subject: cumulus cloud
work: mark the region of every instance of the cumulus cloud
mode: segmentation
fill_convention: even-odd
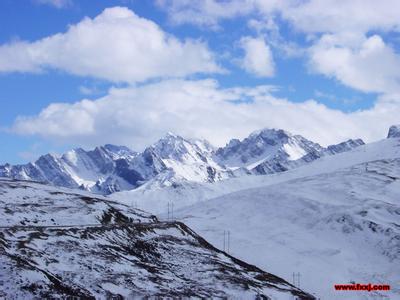
[[[134,87],[110,89],[108,96],[93,100],[85,100],[72,104],[53,104],[44,109],[40,114],[28,117],[18,117],[10,131],[24,135],[39,135],[46,139],[80,145],[91,146],[107,143],[125,144],[139,150],[153,142],[169,131],[188,137],[206,138],[216,145],[222,146],[232,137],[243,138],[252,131],[265,127],[282,128],[319,142],[325,145],[342,141],[348,138],[360,137],[368,141],[384,138],[389,125],[398,122],[400,107],[396,101],[391,98],[380,99],[372,109],[348,113],[328,108],[312,100],[301,103],[294,103],[284,99],[274,97],[271,93],[275,87],[261,86],[251,88],[241,87],[226,89],[220,87],[216,81],[207,79],[198,81],[178,80],[168,80]]]
[[[247,15],[250,19],[249,26],[259,31],[276,32],[274,20],[278,19],[288,23],[298,33],[303,33],[311,46],[308,52],[297,49],[292,42],[274,38],[270,39],[270,45],[279,48],[290,55],[306,54],[314,71],[333,78],[350,87],[366,92],[393,93],[398,91],[400,82],[398,73],[400,56],[388,45],[382,40],[382,33],[400,31],[400,1],[394,0],[384,0],[380,1],[370,0],[308,0],[304,1],[290,0],[271,1],[257,0],[229,0],[225,1],[209,0],[201,0],[199,6],[192,1],[180,0],[161,0],[160,5],[168,12],[170,19],[177,23],[212,24],[216,26],[223,20],[241,15]],[[375,35],[369,36],[372,31]]]
[[[310,62],[311,68],[315,71],[334,78],[348,86],[366,92],[395,93],[400,91],[400,57],[390,46],[386,45],[380,36],[376,35],[367,38],[361,37],[361,42],[355,43],[354,37],[349,41],[337,35],[327,34],[322,37],[317,43],[310,48]]]
[[[273,57],[272,52],[270,48],[262,37],[255,38],[249,37],[243,37],[240,41],[240,45],[245,52],[245,54],[241,62],[241,66],[248,72],[260,77],[270,77],[274,75],[275,69]]]
[[[122,7],[107,8],[94,19],[86,18],[77,24],[70,26],[67,32],[53,35],[33,42],[18,41],[0,45],[0,72],[42,72],[49,68],[59,69],[75,75],[96,77],[115,82],[141,82],[152,78],[169,77],[181,77],[196,73],[211,73],[221,71],[214,59],[214,55],[202,41],[194,40],[188,40],[182,41],[162,30],[158,25],[151,21],[140,17],[130,10]]]

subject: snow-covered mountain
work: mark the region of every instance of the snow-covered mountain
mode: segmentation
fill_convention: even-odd
[[[265,129],[253,133],[243,141],[233,140],[225,147],[217,149],[205,140],[190,140],[170,133],[140,153],[135,152],[124,146],[105,145],[90,151],[86,151],[80,148],[72,150],[60,156],[49,154],[40,157],[37,161],[24,165],[12,166],[8,164],[0,167],[0,176],[17,179],[45,182],[58,186],[72,188],[78,188],[101,194],[109,194],[120,191],[135,189],[144,184],[158,187],[178,185],[183,182],[201,183],[206,182],[214,182],[229,178],[250,174],[268,174],[286,171],[300,166],[327,155],[333,155],[344,151],[348,151],[363,144],[362,140],[352,140],[325,148],[298,135],[293,135],[282,130],[270,129]]]
[[[134,209],[102,197],[95,197],[89,193],[49,186],[31,182],[0,179],[0,299],[121,299],[174,298],[273,299],[316,299],[278,277],[246,263],[214,247],[181,222],[163,222],[143,211]]]
[[[46,226],[64,224],[68,218],[63,216],[63,209],[75,218],[70,222],[105,220],[129,222],[157,223],[156,229],[137,230],[133,233],[125,228],[120,232],[102,225],[103,231],[89,233],[88,229],[64,230],[75,246],[75,237],[90,236],[82,242],[84,249],[74,248],[77,254],[69,260],[79,262],[79,266],[96,263],[101,251],[95,248],[93,262],[79,257],[91,255],[85,251],[95,245],[104,250],[114,245],[132,262],[147,256],[135,252],[126,242],[131,239],[145,243],[149,240],[167,241],[168,246],[156,242],[150,246],[150,259],[157,257],[154,253],[172,253],[180,255],[175,269],[155,282],[147,277],[138,277],[154,284],[156,292],[146,290],[146,295],[165,295],[171,292],[163,283],[177,274],[187,279],[188,273],[199,272],[205,275],[194,279],[212,285],[203,277],[212,276],[202,268],[186,270],[189,261],[195,261],[209,270],[222,263],[214,247],[197,248],[201,241],[190,234],[177,220],[189,225],[219,249],[223,249],[224,231],[230,230],[230,253],[263,268],[291,282],[293,272],[301,274],[301,287],[323,299],[396,299],[400,297],[398,268],[400,260],[400,172],[400,139],[397,135],[397,127],[391,127],[387,139],[365,145],[361,140],[351,140],[324,148],[301,137],[278,130],[263,130],[254,133],[242,141],[230,142],[225,148],[215,149],[204,141],[193,141],[170,134],[141,153],[124,154],[124,170],[133,176],[136,188],[114,193],[102,199],[108,199],[116,209],[109,213],[93,213],[110,209],[103,204],[95,209],[85,206],[91,202],[88,192],[76,191],[75,195],[83,195],[84,205],[79,202],[67,208],[63,204],[55,205],[51,197],[59,195],[60,188],[45,187],[53,192],[39,192],[31,187],[24,187],[25,192],[31,191],[45,202],[35,207],[38,197],[31,201],[26,195],[17,197],[22,192],[13,187],[0,193],[13,203],[22,201],[21,205],[6,205],[1,217],[8,222],[18,222],[23,226],[42,223]],[[10,244],[9,251],[20,251],[17,246],[25,243],[31,248],[28,252],[40,268],[55,259],[60,249],[55,246],[63,243],[46,229],[44,239],[36,230],[33,236],[23,231],[15,232],[7,227],[6,243]],[[391,284],[391,290],[383,292],[335,292],[333,284],[351,283]],[[110,292],[124,294],[131,286],[122,274],[113,278],[104,267],[100,272],[115,279],[95,295],[103,295]],[[224,282],[218,290],[206,289],[204,285],[195,290],[200,296],[208,295],[246,298],[248,294],[236,291],[234,287]],[[157,215],[158,219],[171,218],[176,221],[166,223],[148,219],[149,214],[138,215],[139,210],[133,210],[128,207],[137,207]],[[256,176],[256,167],[260,166],[271,171],[278,161],[284,168]],[[110,168],[105,173],[119,180],[115,165],[119,159],[111,158]],[[79,267],[73,264],[73,280],[65,279],[72,286],[78,285]],[[137,278],[137,274],[148,274],[148,260],[143,267],[147,270],[137,269],[128,276]],[[45,218],[39,218],[47,201],[53,208]],[[288,294],[279,295],[261,289],[269,298],[286,299]],[[121,269],[128,273],[119,257],[112,269]],[[157,263],[163,267],[171,263],[159,257]],[[58,265],[53,269],[44,269],[52,274],[59,269],[69,273]],[[112,264],[105,257],[98,265]],[[212,259],[210,264],[201,258],[203,254]],[[4,260],[4,265],[11,271],[10,261]],[[99,282],[84,282],[89,287]],[[28,259],[24,252],[18,252],[24,259]],[[28,216],[22,223],[19,216]],[[29,282],[24,276],[19,282]],[[165,224],[175,224],[172,229]],[[241,156],[249,158],[242,162]],[[208,171],[208,167],[214,168],[213,172]],[[18,274],[27,274],[17,269]],[[39,252],[48,255],[40,257]]]
[[[57,186],[73,188],[78,188],[106,194],[123,189],[130,189],[135,187],[137,180],[142,179],[138,175],[128,169],[129,163],[138,154],[123,146],[106,145],[101,147],[97,147],[91,151],[86,151],[80,148],[72,150],[59,157],[52,154],[48,154],[41,156],[36,162],[25,165],[12,166],[7,164],[0,167],[0,176],[5,177],[24,180],[31,180],[50,183]]]
[[[244,168],[255,174],[271,174],[288,170],[310,162],[323,156],[328,155],[332,155],[351,150],[365,143],[360,139],[347,141],[336,145],[332,145],[325,148],[299,135],[294,135],[283,130],[269,129],[265,129],[254,132],[242,141],[235,139],[231,140],[226,146],[217,150],[215,154],[217,161],[221,164],[234,169]]]
[[[227,230],[231,231],[231,251],[237,256],[271,271],[290,281],[294,272],[301,272],[301,286],[323,299],[396,299],[400,297],[400,290],[397,285],[400,279],[398,268],[400,264],[400,152],[400,138],[389,134],[389,138],[376,142],[359,146],[351,150],[331,155],[325,155],[316,160],[285,172],[256,176],[242,176],[214,183],[187,183],[177,187],[166,187],[158,189],[148,188],[144,185],[135,190],[118,193],[109,196],[119,202],[128,204],[134,199],[136,206],[150,211],[162,217],[167,215],[167,203],[174,205],[174,218],[185,222],[215,245],[222,248],[223,232]],[[333,288],[334,283],[366,283],[391,284],[391,292],[336,292]],[[346,149],[347,143],[341,145]]]
[[[208,142],[197,140],[191,141],[169,133],[163,138],[140,153],[135,152],[124,146],[107,145],[88,151],[79,148],[68,152],[60,157],[50,154],[42,156],[35,162],[24,165],[12,166],[8,164],[0,167],[0,176],[5,177],[24,180],[32,180],[50,183],[57,186],[82,189],[97,193],[108,194],[122,190],[128,190],[133,189],[152,179],[160,182],[164,185],[171,185],[174,181],[186,180],[198,182],[212,182],[232,176],[231,172],[223,169],[210,158],[214,150]]]

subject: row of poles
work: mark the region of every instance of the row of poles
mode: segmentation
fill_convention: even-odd
[[[231,234],[229,230],[224,230],[223,233],[223,251],[229,254],[231,249],[230,243],[231,239]],[[167,204],[167,220],[169,221],[173,221],[174,219],[174,203],[170,200]],[[300,282],[301,276],[300,272],[293,272],[292,275],[292,284],[297,287],[300,288]],[[136,200],[135,200],[133,201],[132,202],[132,207],[134,208],[138,208],[138,206]]]

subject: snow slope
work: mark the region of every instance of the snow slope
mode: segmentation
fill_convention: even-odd
[[[351,295],[333,292],[333,284],[354,281],[360,283],[390,283],[393,289],[391,293],[386,292],[379,295],[393,299],[400,296],[398,285],[400,278],[400,208],[400,159],[393,159],[365,163],[341,170],[321,175],[301,178],[270,186],[244,190],[230,194],[175,211],[175,218],[184,221],[216,245],[222,245],[222,229],[231,230],[231,253],[278,274],[284,278],[290,279],[292,272],[300,272],[302,276],[302,287],[317,294],[324,299],[364,299],[365,293]],[[371,293],[370,297],[378,297]]]
[[[270,299],[291,299],[295,296],[301,299],[315,299],[310,295],[305,293],[280,278],[237,259],[215,248],[181,222],[160,222],[153,216],[142,211],[130,208],[101,197],[93,197],[89,193],[53,187],[31,182],[0,179],[0,212],[1,216],[0,235],[0,298],[9,299],[41,299],[45,298],[58,299],[77,296],[83,299],[127,299],[153,297],[177,297],[251,299],[262,297]]]
[[[110,195],[111,198],[128,205],[136,206],[156,214],[161,214],[166,212],[168,202],[174,202],[176,209],[226,194],[245,189],[265,186],[279,183],[298,178],[332,172],[358,164],[365,162],[383,159],[389,159],[400,157],[400,139],[385,139],[380,141],[360,146],[347,152],[339,153],[333,156],[325,156],[310,163],[294,169],[279,173],[259,176],[247,175],[211,183],[180,182],[171,186],[158,185],[158,181],[150,181],[144,184],[135,190],[118,192]]]
[[[145,185],[136,190],[113,194],[112,198],[127,204],[143,208],[166,218],[167,203],[174,203],[174,218],[184,221],[218,247],[223,248],[223,230],[231,230],[231,250],[233,254],[291,280],[293,271],[302,273],[301,286],[317,294],[322,299],[394,299],[400,295],[397,284],[400,278],[400,202],[400,139],[391,138],[355,148],[351,151],[321,158],[311,163],[283,173],[261,176],[246,176],[226,180],[212,184],[183,184],[173,187],[164,188]],[[347,283],[351,281],[362,283],[380,283],[391,284],[393,291],[380,293],[333,292],[333,283]]]

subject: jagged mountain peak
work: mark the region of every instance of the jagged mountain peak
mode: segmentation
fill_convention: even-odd
[[[191,156],[196,157],[203,154],[203,149],[208,149],[208,144],[204,145],[200,148],[201,142],[199,141],[195,142],[195,141],[168,132],[165,136],[149,147],[156,155],[164,159],[183,159],[184,157]]]
[[[400,138],[400,124],[396,125],[392,125],[389,129],[388,133],[387,138]]]
[[[252,132],[249,136],[249,138],[254,138],[258,137],[265,138],[269,138],[273,137],[279,139],[284,139],[293,136],[293,134],[289,132],[282,129],[272,128],[262,128],[264,129],[257,130]]]
[[[298,159],[307,154],[314,151],[319,151],[323,148],[319,144],[314,143],[299,135],[294,135],[282,129],[274,129],[267,128],[255,131],[246,138],[241,141],[237,139],[232,139],[224,148],[219,148],[216,152],[216,156],[219,162],[231,167],[252,167],[268,159],[285,158],[292,160]]]

